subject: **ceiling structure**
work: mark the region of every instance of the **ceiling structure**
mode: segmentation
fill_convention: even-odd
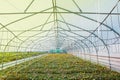
[[[116,45],[117,47],[120,42],[119,38],[120,36],[120,5],[119,0],[66,0],[16,0],[0,0],[0,51],[3,52],[16,51],[14,52],[25,51],[48,51],[52,49],[57,49],[57,48],[65,50],[69,52],[73,51],[74,50],[79,50],[83,53],[97,53],[102,51],[106,53],[110,53],[111,49],[114,50]],[[117,49],[116,52],[118,52]]]

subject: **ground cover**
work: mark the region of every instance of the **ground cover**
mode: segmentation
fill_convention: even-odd
[[[23,63],[14,67],[9,68],[0,72],[1,74],[1,80],[120,80],[120,73],[115,72],[105,67],[88,62],[90,61],[85,61],[79,58],[69,54],[49,54],[46,56],[44,56],[38,59],[37,59]]]
[[[33,56],[36,56],[44,53],[36,52],[0,52],[0,64],[3,63],[4,63],[16,60],[25,58]]]

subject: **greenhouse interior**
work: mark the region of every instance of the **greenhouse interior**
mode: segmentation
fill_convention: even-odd
[[[120,0],[0,0],[0,80],[120,80]]]

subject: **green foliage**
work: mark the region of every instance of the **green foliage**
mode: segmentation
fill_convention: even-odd
[[[36,56],[43,53],[35,52],[0,52],[0,63],[4,63],[16,60],[25,58],[33,56]]]
[[[4,73],[3,77],[0,79],[5,80],[120,80],[120,74],[116,72],[109,70],[108,68],[93,64],[87,61],[85,61],[79,58],[72,55],[66,54],[49,54],[49,55],[41,57],[41,58],[33,60],[34,61],[27,62],[11,68],[5,70],[0,73]]]

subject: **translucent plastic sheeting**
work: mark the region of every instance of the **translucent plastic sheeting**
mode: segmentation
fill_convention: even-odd
[[[88,55],[88,53],[90,57],[95,56],[96,56],[97,62],[101,61],[99,56],[103,57],[105,56],[110,68],[113,63],[113,61],[111,65],[111,58],[119,58],[120,48],[120,17],[120,5],[119,0],[89,0],[91,1],[85,0],[15,0],[0,0],[0,51],[3,52],[13,52],[34,51],[32,52],[41,51],[47,51],[55,49],[61,49],[65,50],[69,53],[72,53],[78,55],[78,53],[86,53],[82,55]]]

